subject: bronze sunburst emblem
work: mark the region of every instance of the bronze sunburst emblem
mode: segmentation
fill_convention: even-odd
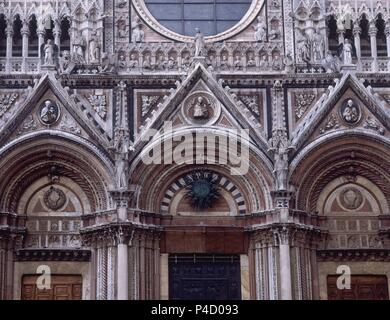
[[[205,209],[211,208],[220,196],[220,192],[219,187],[217,181],[218,177],[216,177],[211,171],[197,171],[186,176],[184,179],[187,185],[186,188],[186,196],[191,202],[193,208],[204,210]]]

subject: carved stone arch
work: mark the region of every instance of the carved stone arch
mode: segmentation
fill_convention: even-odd
[[[291,164],[290,179],[290,183],[296,187],[296,205],[297,209],[313,212],[317,211],[317,202],[321,193],[329,183],[338,178],[343,177],[348,180],[353,181],[358,176],[365,178],[381,190],[388,204],[390,204],[390,182],[389,141],[385,138],[372,134],[354,131],[347,133],[336,133],[332,134],[325,139],[311,143],[298,154]]]
[[[175,133],[173,137],[163,136],[159,142],[150,142],[134,160],[130,168],[130,184],[139,186],[140,190],[139,207],[145,210],[153,212],[159,212],[161,208],[161,203],[165,193],[175,179],[184,174],[192,170],[198,170],[202,168],[217,172],[233,181],[243,196],[246,207],[246,213],[268,210],[272,208],[272,200],[270,194],[274,187],[274,181],[272,173],[272,164],[266,154],[248,141],[242,143],[249,143],[249,159],[244,159],[242,165],[248,168],[247,172],[241,175],[236,171],[227,165],[223,161],[228,160],[224,156],[219,155],[220,162],[208,163],[202,162],[202,164],[197,163],[193,156],[187,157],[179,164],[174,162],[168,166],[161,164],[145,164],[143,160],[161,141],[165,141],[176,136],[181,136],[184,132],[191,133],[197,132],[192,128],[188,128]],[[208,146],[203,158],[207,159],[208,155],[208,151],[213,152],[218,156],[219,149],[227,146],[219,143],[216,149]],[[214,127],[206,129],[202,133],[208,132],[212,134],[218,133],[220,129]],[[178,144],[173,144],[167,152],[172,152]]]
[[[0,205],[2,209],[8,212],[16,212],[20,200],[27,189],[38,180],[47,177],[56,181],[64,177],[82,189],[88,201],[88,206],[83,206],[90,212],[105,210],[113,207],[112,201],[108,194],[113,185],[113,164],[102,154],[80,139],[76,138],[71,139],[70,135],[37,133],[24,136],[0,149],[0,165],[4,168],[0,176],[0,186],[1,194]],[[17,163],[9,160],[10,159],[18,159]]]

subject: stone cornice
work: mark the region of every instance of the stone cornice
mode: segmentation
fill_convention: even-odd
[[[317,258],[319,262],[329,262],[333,261],[337,262],[350,261],[367,261],[390,262],[390,249],[345,249],[343,250],[321,250],[317,251]]]
[[[18,261],[68,261],[89,262],[91,257],[91,250],[83,250],[79,249],[75,250],[61,249],[22,249],[15,252],[15,260]]]

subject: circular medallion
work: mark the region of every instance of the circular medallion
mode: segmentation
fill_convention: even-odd
[[[42,123],[46,125],[51,125],[58,121],[58,120],[60,116],[60,109],[53,101],[49,100],[45,100],[43,104],[41,105],[39,113],[39,118]]]
[[[361,119],[362,114],[361,111],[360,106],[355,103],[352,99],[347,99],[342,105],[340,108],[340,116],[347,125],[356,125]]]
[[[355,210],[359,208],[362,204],[363,202],[363,197],[360,191],[355,188],[353,188],[349,187],[345,189],[340,193],[339,198],[341,204],[345,209],[350,210]]]
[[[207,125],[215,123],[218,118],[220,114],[220,108],[219,103],[216,98],[207,92],[200,92],[200,91],[192,94],[183,101],[182,111],[183,115],[187,121],[193,124],[203,125]]]
[[[187,185],[186,188],[187,192],[186,196],[190,201],[192,206],[197,209],[206,209],[211,208],[220,195],[216,177],[214,177],[213,173],[208,171],[197,171],[187,176],[185,179]]]
[[[66,197],[65,193],[61,190],[52,186],[44,193],[44,202],[46,206],[50,209],[55,211],[61,209],[59,208],[63,207],[66,201]]]

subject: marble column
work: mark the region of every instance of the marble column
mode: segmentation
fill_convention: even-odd
[[[387,49],[388,65],[387,70],[390,71],[390,21],[387,21],[385,30],[386,38]]]
[[[117,249],[117,257],[118,261],[117,262],[118,266],[117,271],[118,269],[117,278],[117,296],[118,300],[128,300],[128,285],[129,287],[128,274],[129,270],[128,269],[128,245],[123,242],[118,244]]]
[[[360,36],[362,31],[360,27],[358,22],[355,22],[353,30],[354,38],[354,42],[356,50],[356,53],[358,61],[358,67],[360,70],[361,64],[361,41]]]
[[[7,38],[6,45],[6,61],[7,59],[6,68],[7,72],[11,72],[11,60],[13,53],[13,32],[14,34],[12,20],[8,20],[7,22],[6,33]]]
[[[291,273],[291,269],[289,237],[289,229],[283,228],[278,231],[279,243],[279,253],[280,269],[281,291],[281,300],[292,300],[292,290]]]
[[[27,21],[23,21],[23,25],[21,30],[22,38],[22,56],[23,58],[22,71],[25,72],[27,71],[27,61],[28,55],[29,35],[29,26]]]
[[[41,57],[41,47],[44,43],[45,31],[43,28],[38,28],[37,32],[38,38],[38,55],[40,59]]]
[[[371,71],[373,72],[377,72],[378,70],[377,51],[377,40],[376,38],[378,30],[376,27],[375,22],[375,20],[371,20],[373,21],[370,21],[369,30],[370,41],[371,47],[371,55],[373,59]]]

